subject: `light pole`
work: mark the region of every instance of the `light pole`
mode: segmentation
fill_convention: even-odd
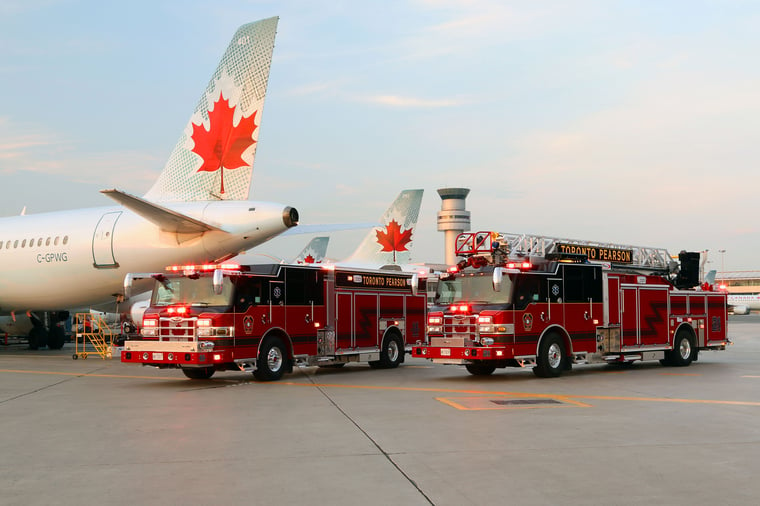
[[[722,249],[718,250],[721,255],[721,283],[719,283],[723,286],[725,286],[725,275],[724,258],[726,250],[725,249]]]

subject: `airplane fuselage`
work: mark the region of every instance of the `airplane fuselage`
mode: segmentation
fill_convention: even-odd
[[[116,296],[123,293],[123,279],[128,272],[161,272],[168,264],[210,262],[227,258],[264,242],[294,225],[287,217],[291,209],[276,203],[245,201],[190,202],[162,203],[166,208],[222,229],[191,233],[179,233],[167,231],[122,206],[113,206],[0,218],[0,312],[5,313],[32,310],[58,310],[93,306],[100,302],[113,302]]]

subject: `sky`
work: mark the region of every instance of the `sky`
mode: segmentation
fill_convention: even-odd
[[[414,261],[443,262],[443,235],[435,227],[441,203],[437,188],[469,187],[467,206],[472,215],[472,229],[526,233],[695,251],[708,251],[708,270],[760,270],[760,89],[760,2],[739,0],[523,1],[494,0],[272,1],[130,1],[4,0],[0,5],[0,215],[112,205],[98,190],[115,188],[142,196],[156,180],[237,26],[272,16],[280,16],[266,101],[262,115],[250,198],[296,206],[304,224],[375,221],[402,189],[421,188],[426,191],[413,244]],[[284,259],[296,255],[312,235],[273,239],[256,251]],[[367,231],[332,232],[328,257],[349,256]]]

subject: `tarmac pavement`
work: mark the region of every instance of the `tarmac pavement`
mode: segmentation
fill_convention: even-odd
[[[209,381],[188,380],[180,371],[149,369],[96,356],[72,361],[73,344],[58,350],[31,351],[20,345],[0,347],[0,503],[9,505],[156,504],[219,504],[452,505],[478,504],[562,505],[756,505],[760,490],[760,315],[730,317],[728,332],[735,344],[724,352],[702,352],[699,361],[686,368],[666,368],[653,361],[624,368],[602,365],[579,366],[555,379],[539,379],[528,369],[503,369],[488,377],[474,377],[460,367],[437,365],[409,357],[397,370],[375,370],[363,365],[349,365],[341,369],[302,368],[274,383],[260,383],[244,372],[218,373]]]

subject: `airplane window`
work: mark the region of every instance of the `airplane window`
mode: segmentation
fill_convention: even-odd
[[[41,247],[43,239],[41,238],[39,238],[37,244],[38,247]]]
[[[6,245],[6,249],[10,249],[11,243],[13,241],[8,240],[10,241],[7,241]]]
[[[59,240],[59,236],[56,236],[54,240],[54,245],[56,245],[57,247]]]
[[[34,243],[34,239],[31,239],[29,243],[29,246],[30,248],[33,247]]]
[[[51,239],[49,236],[46,240],[46,246],[49,246],[51,241]]]
[[[2,244],[3,244],[1,240],[0,242],[0,249],[2,249]]]
[[[25,238],[22,242],[21,247],[22,248],[24,248],[26,245],[26,240]]]
[[[62,244],[65,245],[68,243],[68,236],[64,236]]]
[[[18,246],[18,240],[15,240],[14,243],[14,248],[15,250]]]

